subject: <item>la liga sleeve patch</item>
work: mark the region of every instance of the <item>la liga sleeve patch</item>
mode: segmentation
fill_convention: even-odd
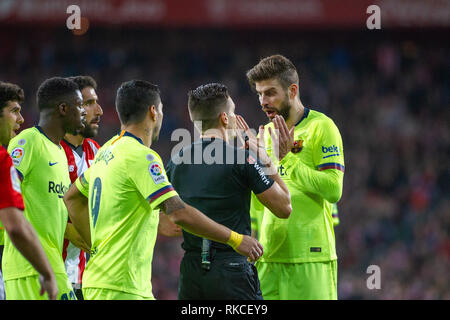
[[[152,162],[151,164],[150,162],[148,169],[151,177],[155,184],[159,184],[167,181],[167,180],[161,165],[157,162]]]
[[[23,148],[19,147],[16,148],[12,150],[14,151],[11,152],[11,156],[13,163],[15,166],[19,166],[24,156],[25,152]]]

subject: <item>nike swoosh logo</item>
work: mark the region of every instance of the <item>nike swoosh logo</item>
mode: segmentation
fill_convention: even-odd
[[[52,166],[57,164],[59,162],[55,162],[53,163],[49,161],[49,166]]]

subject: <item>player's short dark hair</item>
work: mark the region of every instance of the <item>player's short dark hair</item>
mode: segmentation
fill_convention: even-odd
[[[58,77],[54,77],[46,80],[39,86],[37,93],[37,104],[40,111],[46,109],[57,108],[60,104],[69,102],[66,100],[74,95],[78,89],[78,85],[74,82],[66,78]]]
[[[121,123],[124,124],[136,123],[140,122],[147,113],[150,106],[155,105],[158,109],[158,106],[161,101],[159,87],[147,81],[141,80],[132,80],[121,84],[121,85],[117,92],[116,99],[116,107]]]
[[[19,103],[19,104],[23,103],[24,99],[24,92],[22,88],[21,88],[17,85],[11,83],[3,82],[0,81],[0,116],[4,115],[3,114],[3,108],[7,107],[7,103],[10,101],[14,101]]]
[[[261,59],[260,62],[251,69],[247,71],[246,75],[249,83],[252,88],[255,89],[255,83],[260,81],[267,80],[275,78],[279,81],[283,89],[287,89],[290,85],[294,83],[298,85],[299,81],[299,77],[296,68],[292,62],[287,58],[281,55],[277,54]]]
[[[227,101],[229,97],[228,89],[225,85],[218,83],[212,83],[208,84],[202,85],[188,92],[188,107],[192,121],[202,121],[202,131],[217,127],[219,120],[219,116],[221,112],[227,111],[226,109]]]
[[[95,90],[97,90],[97,84],[95,80],[90,76],[86,75],[79,75],[81,76],[76,76],[68,77],[68,79],[76,83],[77,84],[80,91],[87,87],[91,87]]]

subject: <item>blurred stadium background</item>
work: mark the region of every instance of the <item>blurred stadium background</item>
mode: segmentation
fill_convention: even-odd
[[[343,196],[338,205],[341,224],[336,229],[338,260],[338,295],[340,299],[450,299],[450,176],[449,172],[450,132],[450,52],[447,38],[450,24],[450,1],[340,0],[165,0],[146,1],[136,0],[60,0],[1,0],[0,5],[0,80],[19,84],[25,91],[26,99],[23,105],[24,129],[37,123],[38,115],[35,99],[36,89],[44,79],[54,76],[91,75],[97,80],[99,100],[104,112],[97,141],[101,144],[118,131],[119,123],[114,106],[115,92],[122,82],[135,78],[145,79],[158,84],[162,91],[165,117],[159,142],[152,146],[167,163],[176,141],[171,141],[171,132],[178,127],[193,130],[187,111],[187,91],[208,82],[222,82],[228,86],[240,114],[255,128],[267,120],[260,110],[257,98],[246,83],[245,72],[265,56],[279,52],[291,59],[300,72],[300,95],[304,104],[329,115],[340,129],[344,143],[346,166]],[[156,299],[176,299],[182,239],[158,237],[153,262],[153,289]],[[66,27],[66,8],[73,4],[80,6],[83,30],[77,35]],[[366,28],[367,6],[377,3],[381,10],[381,30],[370,30]],[[378,265],[381,270],[381,289],[369,290],[366,285],[368,265]]]

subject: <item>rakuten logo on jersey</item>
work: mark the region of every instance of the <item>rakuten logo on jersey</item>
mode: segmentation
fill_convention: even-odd
[[[49,185],[48,190],[49,193],[53,193],[57,194],[59,198],[63,198],[63,197],[65,193],[68,189],[62,182],[58,184],[52,181],[49,181]]]

